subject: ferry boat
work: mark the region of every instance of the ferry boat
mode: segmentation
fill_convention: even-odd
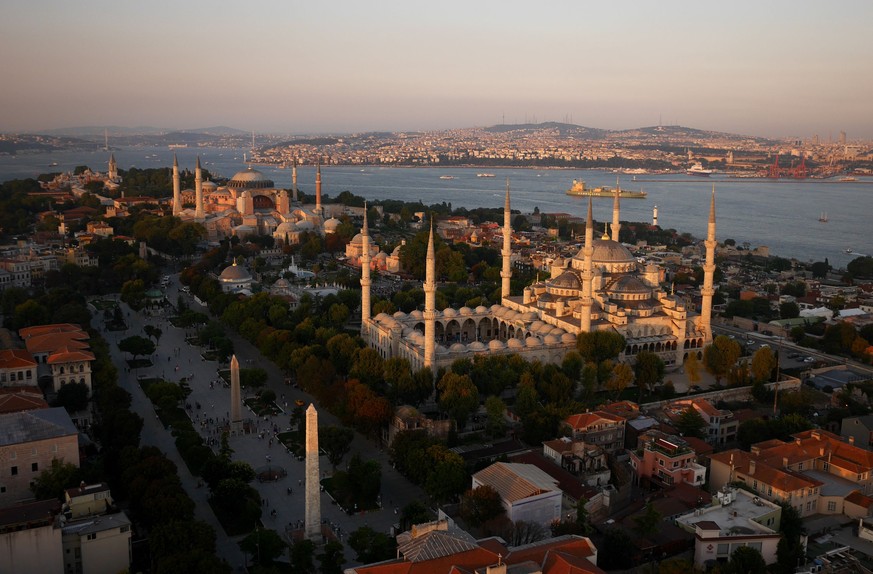
[[[170,149],[183,149],[188,147],[188,143],[180,143],[178,144],[169,144],[168,147]]]
[[[455,176],[447,175],[442,175],[444,176],[439,176],[439,179],[446,180],[451,180],[455,179]]]
[[[477,177],[491,178],[495,177],[495,174],[489,173],[477,173]]]
[[[606,186],[591,188],[586,187],[584,180],[578,180],[574,179],[571,188],[567,190],[566,194],[573,196],[600,197],[613,198],[615,195],[615,188],[611,188]],[[643,191],[630,191],[619,188],[619,198],[636,199],[643,199],[647,197],[647,192]]]
[[[686,174],[689,175],[701,177],[709,177],[713,172],[713,170],[703,168],[702,163],[696,163],[686,171]]]
[[[838,180],[841,182],[857,182],[857,178],[849,176],[845,176],[847,177],[842,177]]]

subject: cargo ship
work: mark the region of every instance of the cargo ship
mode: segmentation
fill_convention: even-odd
[[[586,187],[584,180],[574,180],[571,188],[567,190],[566,194],[572,196],[601,197],[614,198],[616,188],[611,188],[606,186],[591,188]],[[631,199],[642,199],[647,197],[647,192],[641,191],[630,191],[619,188],[619,198],[622,199],[626,198]]]

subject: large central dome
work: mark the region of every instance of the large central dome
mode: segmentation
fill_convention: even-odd
[[[273,181],[268,178],[261,172],[250,167],[245,170],[236,173],[227,184],[227,188],[238,189],[267,189],[275,187]]]

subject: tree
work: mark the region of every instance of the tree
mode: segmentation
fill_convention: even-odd
[[[617,358],[620,353],[624,351],[626,344],[625,338],[618,333],[611,331],[593,331],[580,333],[577,339],[577,349],[584,360],[599,363],[605,360]]]
[[[768,421],[760,418],[754,418],[742,422],[739,426],[737,432],[737,441],[743,450],[748,450],[752,444],[764,441],[772,438]]]
[[[794,572],[797,565],[804,554],[805,549],[801,538],[805,531],[801,517],[795,507],[788,503],[779,503],[782,508],[782,515],[780,521],[780,532],[782,536],[777,545],[777,561],[774,571],[784,574],[790,574]]]
[[[698,572],[693,563],[689,560],[681,558],[673,558],[667,560],[661,561],[658,567],[658,574],[686,574]]]
[[[679,430],[682,436],[690,436],[705,439],[704,429],[708,426],[706,422],[703,418],[693,406],[689,406],[678,418],[676,425],[677,430]]]
[[[633,565],[633,561],[636,550],[632,540],[627,531],[622,528],[617,526],[613,526],[604,533],[603,544],[598,553],[598,566],[604,570],[625,569],[629,568]]]
[[[726,336],[718,335],[704,350],[704,364],[708,372],[716,377],[716,383],[720,384],[721,379],[726,375],[735,364],[742,352],[740,345],[734,340]]]
[[[800,312],[799,306],[795,302],[787,301],[780,304],[779,308],[780,318],[783,319],[792,319],[798,317]]]
[[[665,365],[662,359],[654,353],[649,351],[642,351],[637,354],[633,369],[635,382],[640,389],[640,397],[642,398],[643,389],[651,393],[655,385],[663,378],[665,370]]]
[[[439,391],[439,405],[442,410],[447,412],[456,421],[458,428],[463,429],[469,416],[479,406],[479,397],[477,388],[468,375],[461,376],[448,371],[440,380],[437,386]]]
[[[145,333],[151,340],[152,337],[155,341],[155,345],[159,344],[159,340],[162,335],[162,330],[159,328],[152,325],[146,325],[143,329]]]
[[[337,541],[331,541],[324,545],[321,553],[316,556],[320,565],[319,570],[320,574],[342,574],[343,570],[342,567],[345,562],[343,547],[341,543]]]
[[[830,266],[826,258],[824,262],[816,262],[812,264],[810,268],[812,273],[813,277],[821,279],[826,277],[830,269]]]
[[[767,574],[767,565],[760,551],[749,546],[740,546],[733,551],[726,569],[722,570],[727,574],[729,573],[736,574]]]
[[[88,385],[84,383],[71,382],[64,385],[58,390],[55,405],[63,407],[70,413],[84,410],[88,406],[89,392]]]
[[[325,451],[334,471],[341,462],[345,455],[350,451],[352,442],[354,437],[354,433],[352,429],[346,427],[328,426],[319,429],[319,446]]]
[[[313,562],[315,550],[315,545],[311,540],[303,539],[294,543],[291,548],[291,571],[302,574],[311,574],[315,572],[315,567]]]
[[[368,564],[394,558],[396,553],[396,542],[394,538],[380,532],[374,530],[368,526],[362,526],[350,534],[348,538],[348,544],[357,554],[356,560],[361,563]]]
[[[618,362],[614,364],[609,380],[607,381],[606,388],[613,392],[615,398],[618,398],[621,394],[630,384],[633,380],[634,375],[631,366],[625,363]]]
[[[771,380],[774,371],[777,365],[777,359],[770,347],[762,347],[755,352],[752,359],[751,366],[752,377],[756,381],[767,381]]]
[[[634,530],[642,537],[644,537],[652,534],[658,530],[658,526],[663,518],[660,512],[655,509],[651,503],[647,503],[645,507],[643,513],[634,518],[635,525]]]
[[[461,497],[460,512],[461,516],[471,527],[475,528],[505,513],[505,509],[502,504],[500,496],[498,492],[488,485],[482,485],[468,491]]]
[[[81,470],[75,465],[70,463],[65,463],[57,459],[53,459],[51,463],[51,467],[43,470],[32,483],[31,488],[36,499],[40,500],[52,498],[57,499],[62,499],[64,490],[78,485],[83,475]]]
[[[137,356],[144,355],[150,355],[155,352],[155,346],[153,342],[147,338],[136,335],[121,340],[118,344],[119,350],[129,353],[136,359]]]
[[[505,424],[504,413],[506,410],[506,406],[502,400],[497,396],[492,395],[487,398],[485,402],[487,417],[486,430],[489,435],[493,437],[499,437],[504,435],[505,431]]]
[[[240,548],[246,553],[251,554],[255,563],[261,565],[267,565],[272,564],[274,560],[282,555],[288,546],[276,531],[268,529],[256,529],[256,531],[249,534],[238,543]]]
[[[688,356],[684,364],[684,369],[688,379],[691,384],[689,386],[689,391],[691,386],[697,385],[702,379],[700,370],[701,366],[696,353],[692,352]]]
[[[444,502],[452,500],[463,491],[465,486],[469,481],[463,458],[457,454],[440,445],[436,445],[429,448],[427,453],[430,460],[431,469],[425,481],[424,487],[426,492],[437,501]]]

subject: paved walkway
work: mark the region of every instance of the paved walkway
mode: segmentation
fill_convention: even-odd
[[[111,344],[113,360],[119,368],[121,386],[133,394],[132,408],[146,419],[142,434],[142,444],[158,446],[178,467],[183,486],[195,502],[197,517],[216,528],[218,554],[236,567],[246,560],[235,541],[225,535],[207,502],[209,492],[206,486],[198,487],[199,480],[190,473],[176,450],[172,435],[158,420],[151,404],[136,382],[137,375],[162,377],[172,381],[193,375],[189,383],[192,390],[187,402],[193,406],[198,402],[202,408],[189,410],[197,428],[205,438],[220,440],[216,424],[199,424],[209,418],[219,421],[228,417],[230,409],[230,390],[219,383],[209,385],[218,378],[219,363],[203,360],[199,349],[185,343],[185,330],[174,327],[163,316],[149,317],[132,311],[122,303],[130,328],[125,332],[106,333],[98,318],[97,326]],[[229,437],[229,445],[234,450],[233,459],[247,462],[257,469],[267,464],[281,465],[287,472],[287,476],[275,483],[253,483],[264,501],[262,520],[266,526],[283,534],[289,525],[294,526],[304,518],[304,462],[296,459],[275,440],[270,446],[269,433],[262,438],[256,433]],[[382,509],[350,516],[339,509],[325,492],[321,494],[321,518],[333,526],[344,543],[348,533],[364,525],[388,534],[396,522],[398,509],[413,501],[427,501],[423,491],[408,481],[392,468],[388,460],[388,452],[356,432],[353,444],[341,467],[356,453],[366,460],[376,460],[382,467]],[[290,410],[298,399],[309,404],[313,398],[298,389],[285,386],[283,374],[272,362],[263,358],[258,349],[228,329],[228,335],[233,341],[236,355],[242,367],[260,367],[268,373],[267,387],[275,392],[281,406],[283,394],[289,406],[289,413],[256,421],[260,432],[276,426],[282,432],[290,426]],[[145,335],[142,330],[149,323],[163,330],[151,367],[125,372],[126,358],[117,348],[117,341],[133,334]],[[340,425],[339,421],[324,409],[319,414],[319,426]],[[325,456],[321,456],[322,476],[330,475],[332,469]],[[174,281],[167,293],[169,301],[175,301],[178,293]],[[354,551],[346,547],[346,566],[353,565]],[[190,296],[183,295],[194,309],[199,307]],[[244,405],[243,418],[255,417]]]

